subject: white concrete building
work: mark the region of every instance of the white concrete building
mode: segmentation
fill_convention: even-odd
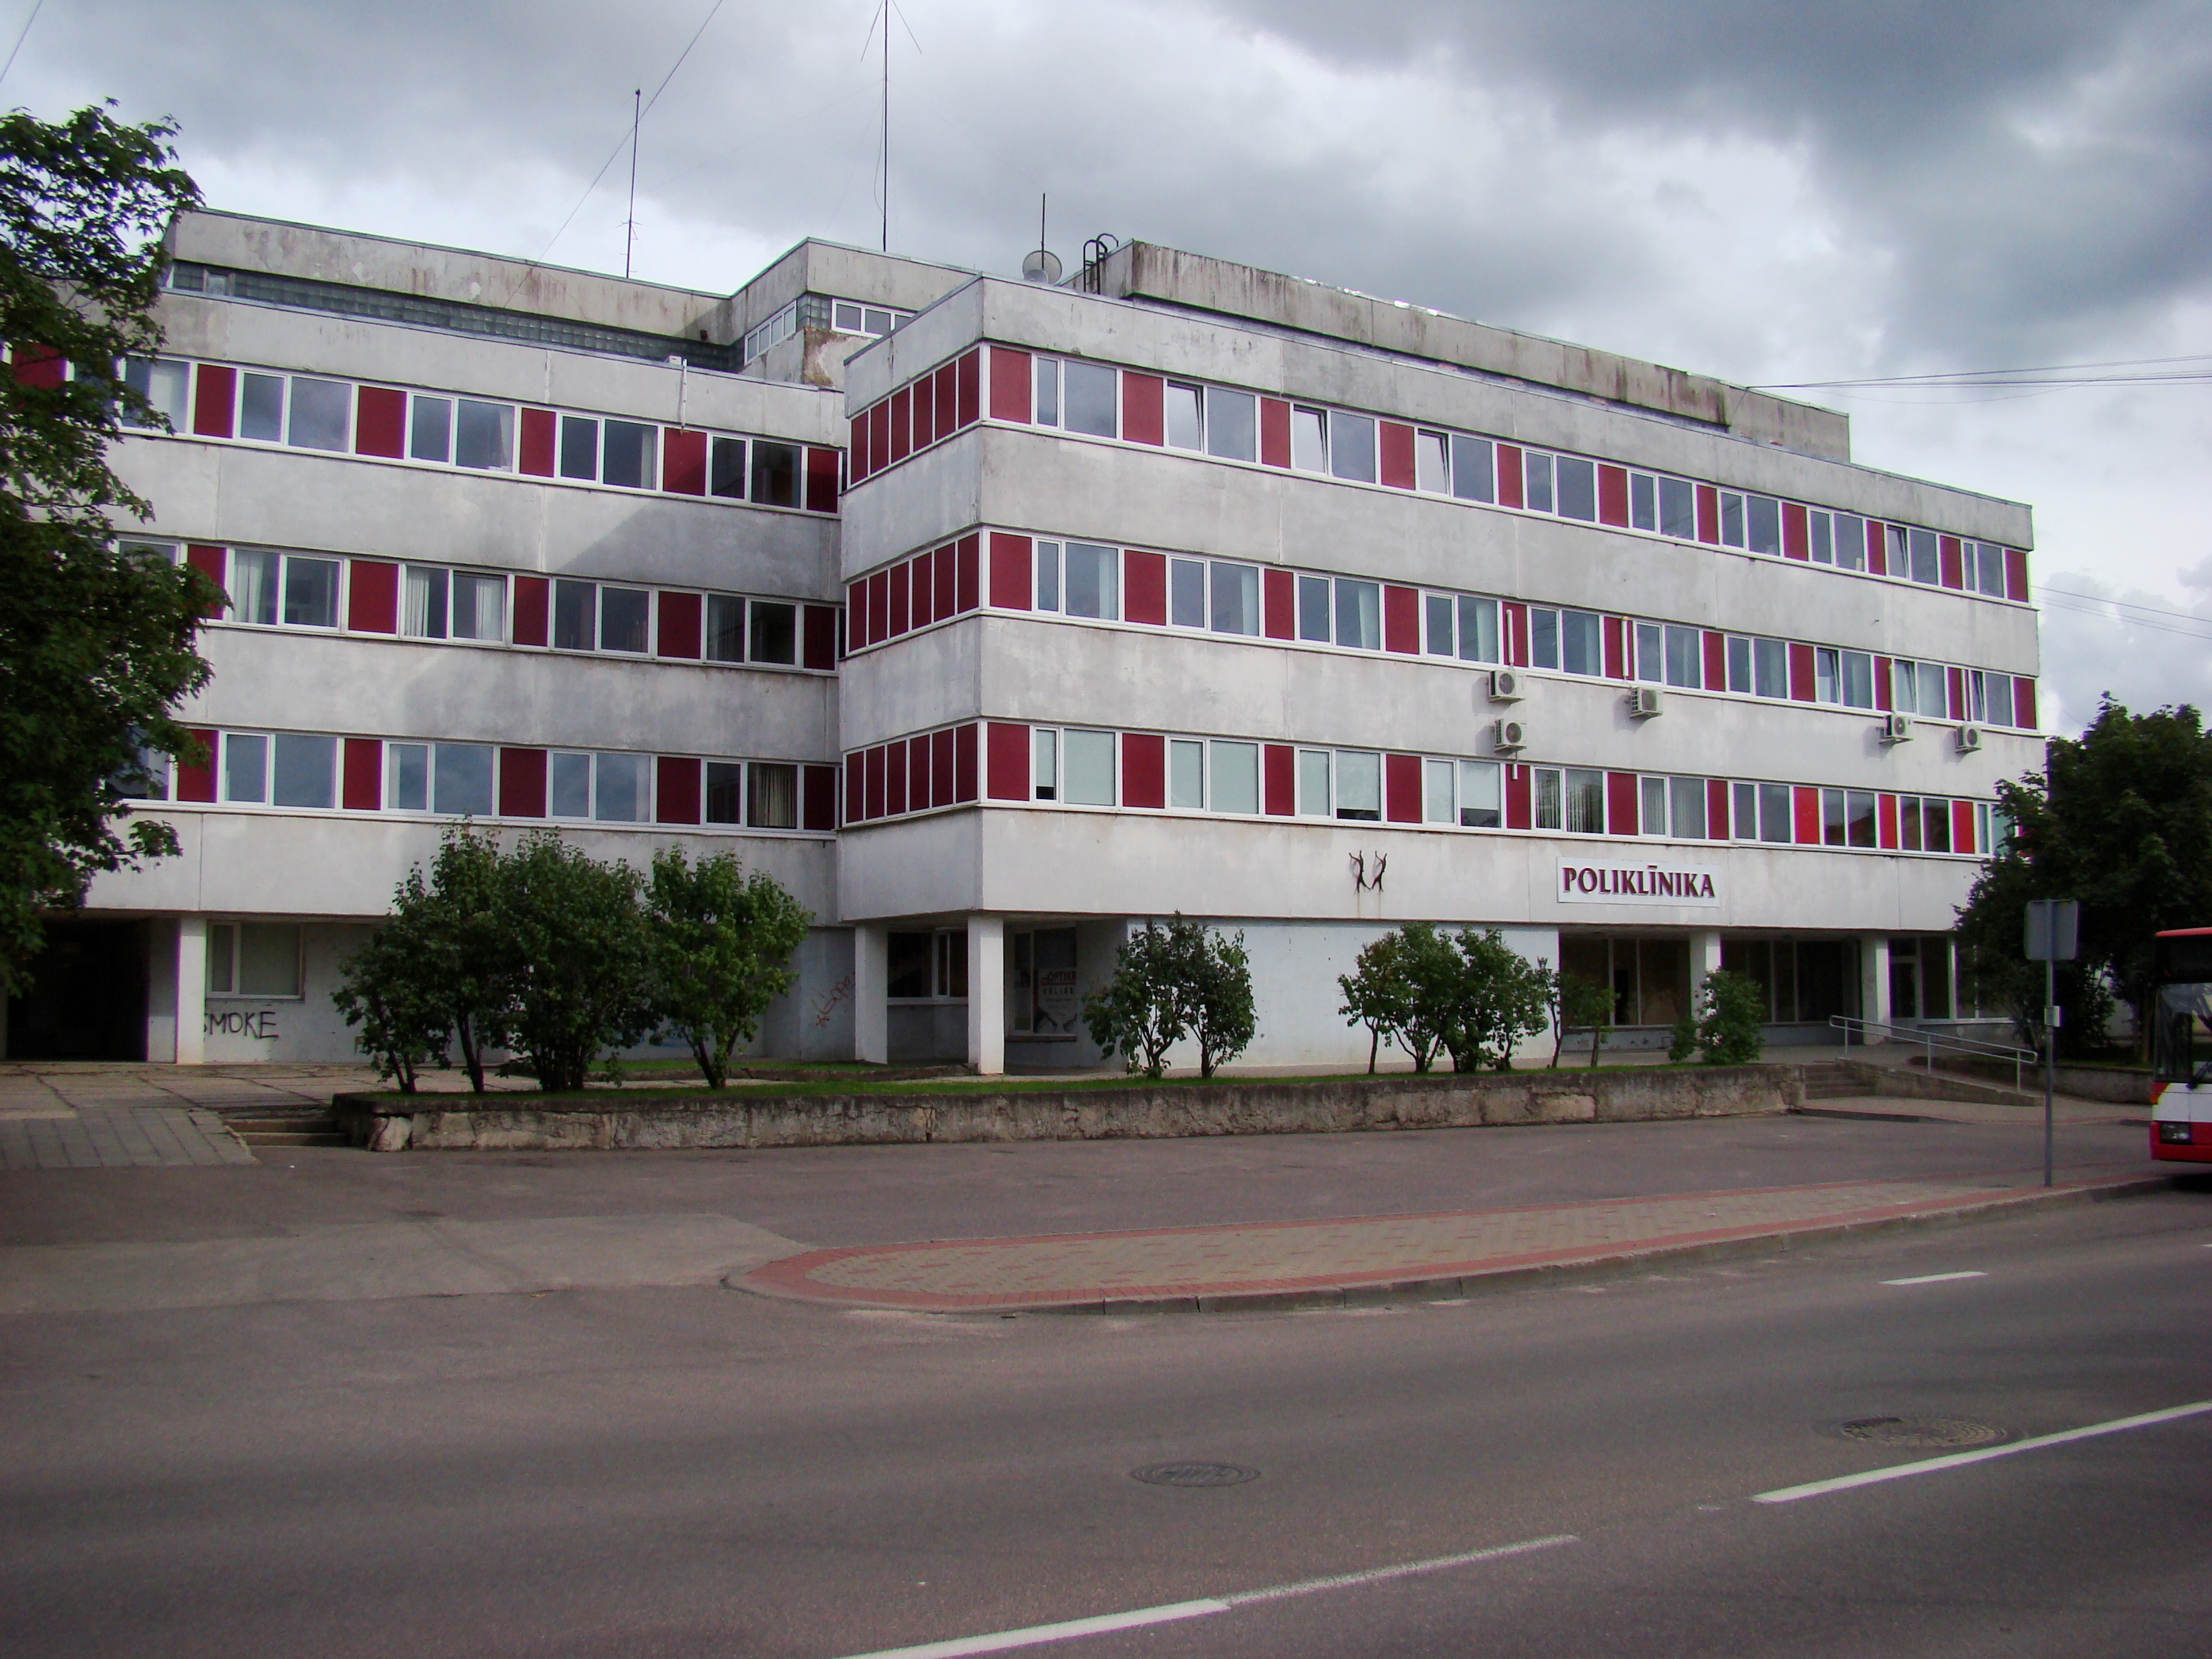
[[[1947,932],[1995,837],[1994,785],[2039,763],[2027,507],[1853,465],[1844,416],[1696,376],[1140,243],[1051,289],[807,242],[728,298],[216,214],[179,224],[166,357],[137,368],[177,428],[127,441],[120,468],[158,507],[154,540],[222,580],[233,603],[203,637],[216,678],[191,712],[215,759],[160,786],[185,856],[96,886],[87,916],[57,926],[55,967],[9,1015],[8,1053],[339,1059],[350,1050],[328,999],[338,961],[451,817],[568,826],[591,851],[644,861],[665,841],[734,850],[790,885],[818,919],[796,990],[763,1037],[769,1053],[1049,1066],[1097,1060],[1074,1012],[1131,925],[1181,910],[1245,933],[1259,1000],[1258,1065],[1364,1060],[1335,985],[1367,939],[1405,919],[1499,926],[1519,949],[1614,986],[1620,1042],[1660,1042],[1708,966],[1741,967],[1769,988],[1776,1041],[1829,1041],[1832,1013],[1906,1023],[1978,1015]]]

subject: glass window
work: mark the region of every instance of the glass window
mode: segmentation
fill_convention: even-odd
[[[1815,650],[1815,701],[1826,703],[1839,702],[1841,696],[1839,653],[1832,648],[1821,647]]]
[[[1923,798],[1923,850],[1937,853],[1948,853],[1954,850],[1951,836],[1952,820],[1949,800],[1934,798]]]
[[[206,989],[209,994],[230,994],[234,991],[236,924],[210,923],[206,931],[207,949]]]
[[[1328,578],[1300,574],[1297,580],[1298,635],[1301,641],[1328,642],[1332,639],[1330,615],[1330,584]]]
[[[1297,811],[1303,816],[1327,817],[1333,815],[1330,753],[1325,750],[1299,750],[1297,757]]]
[[[1704,839],[1708,836],[1706,780],[1676,776],[1669,780],[1671,833],[1677,839]]]
[[[594,818],[603,822],[641,822],[648,817],[649,786],[647,773],[647,758],[642,755],[600,753],[595,756]]]
[[[890,310],[869,307],[865,310],[866,331],[872,335],[879,336],[891,332],[896,326],[900,314]]]
[[[258,734],[224,733],[222,738],[223,752],[223,798],[227,802],[260,803],[265,800],[268,738]]]
[[[1569,832],[1605,834],[1605,775],[1601,770],[1584,769],[1566,769],[1564,773],[1565,827]]]
[[[1381,817],[1381,755],[1370,751],[1339,751],[1334,755],[1335,817],[1346,820],[1379,821]]]
[[[283,619],[287,625],[335,628],[337,623],[340,562],[334,559],[310,558],[295,555],[285,557]]]
[[[799,772],[796,764],[754,763],[749,769],[747,822],[750,827],[787,830],[798,828]]]
[[[239,622],[272,625],[277,621],[282,556],[273,552],[239,550],[232,552],[229,561],[229,591],[234,617]]]
[[[1064,801],[1073,804],[1111,806],[1115,804],[1115,737],[1111,732],[1072,730],[1064,733]]]
[[[738,824],[741,820],[742,792],[744,767],[740,763],[709,761],[705,765],[705,792],[704,820],[708,824]]]
[[[1649,836],[1665,836],[1669,834],[1668,781],[1663,777],[1645,776],[1639,780],[1639,833]]]
[[[1782,553],[1781,538],[1780,504],[1775,499],[1753,495],[1745,499],[1748,546],[1752,552],[1778,556]]]
[[[1847,843],[1847,830],[1845,792],[1837,789],[1825,789],[1820,792],[1822,842],[1824,845],[1841,847]]]
[[[1057,611],[1060,608],[1060,547],[1058,542],[1039,540],[1035,546],[1035,605],[1039,611]]]
[[[1528,613],[1532,639],[1531,662],[1536,667],[1556,670],[1559,665],[1559,612],[1547,608],[1532,607]]]
[[[1932,531],[1913,528],[1907,532],[1911,580],[1920,584],[1938,585],[1940,581],[1937,537]]]
[[[1649,623],[1633,623],[1636,678],[1645,682],[1662,683],[1665,676],[1664,631],[1662,624]]]
[[[1731,693],[1749,694],[1753,690],[1753,641],[1745,636],[1729,636],[1726,641],[1727,688]]]
[[[1066,544],[1066,612],[1070,616],[1119,620],[1119,553],[1115,548],[1072,542]]]
[[[1216,741],[1211,744],[1211,768],[1213,811],[1232,814],[1254,814],[1259,811],[1259,748],[1254,744]]]
[[[1686,540],[1694,539],[1696,535],[1694,487],[1686,481],[1673,478],[1661,478],[1659,482],[1660,530],[1662,535]]]
[[[1531,511],[1550,512],[1553,510],[1553,459],[1550,454],[1532,451],[1523,451],[1524,504]]]
[[[501,576],[456,573],[452,579],[451,629],[453,638],[498,642],[505,640],[504,609],[506,579]]]
[[[560,421],[558,469],[561,477],[594,482],[599,475],[599,423],[593,418],[563,415]]]
[[[451,459],[453,400],[416,394],[411,398],[409,450],[410,459],[443,464]]]
[[[1760,784],[1758,787],[1758,808],[1759,839],[1765,842],[1787,843],[1795,840],[1791,790],[1788,785]]]
[[[1170,620],[1174,625],[1196,629],[1206,625],[1206,568],[1201,561],[1177,559],[1170,562]]]
[[[1847,808],[1848,844],[1855,848],[1872,848],[1877,846],[1876,795],[1871,791],[1849,791],[1847,794]]]
[[[1899,802],[1900,848],[1908,851],[1923,851],[1921,802],[1917,797],[1900,796]]]
[[[1170,742],[1170,805],[1176,808],[1202,809],[1205,805],[1204,776],[1204,744],[1200,741],[1178,739]]]
[[[1205,394],[1206,434],[1207,453],[1219,458],[1251,461],[1256,459],[1256,399],[1249,393],[1209,388]]]
[[[1887,552],[1886,563],[1887,573],[1893,577],[1902,579],[1907,575],[1909,562],[1906,532],[1904,527],[1893,525],[1882,526]]]
[[[799,506],[799,477],[800,453],[798,446],[756,441],[751,446],[752,452],[750,500],[758,504],[790,507]]]
[[[1450,760],[1428,759],[1423,762],[1423,818],[1425,823],[1450,824],[1455,822],[1455,766]]]
[[[1033,733],[1033,790],[1035,799],[1048,800],[1057,799],[1059,781],[1058,769],[1059,732],[1048,728],[1036,728]]]
[[[1674,687],[1700,689],[1703,684],[1702,647],[1701,633],[1697,629],[1669,625],[1665,628],[1666,683]]]
[[[337,740],[332,737],[287,733],[274,737],[271,803],[282,806],[328,809],[335,805],[334,784]]]
[[[1454,434],[1451,440],[1451,471],[1452,493],[1460,499],[1486,502],[1495,501],[1493,447],[1488,440]]]
[[[169,792],[170,757],[158,750],[140,748],[134,760],[118,771],[110,780],[110,787],[118,798],[130,799],[167,800]]]
[[[434,746],[432,779],[432,810],[442,816],[489,816],[492,811],[494,751],[489,746],[441,744]]]
[[[1171,382],[1165,387],[1165,437],[1168,447],[1195,451],[1202,448],[1202,391],[1199,386]]]
[[[1984,676],[1986,690],[1989,724],[2010,726],[2016,724],[2016,707],[2014,677],[1990,672]]]
[[[1034,375],[1035,391],[1035,422],[1043,426],[1058,426],[1060,418],[1059,401],[1060,384],[1059,365],[1056,360],[1040,356],[1035,360]]]
[[[428,751],[426,744],[386,744],[386,805],[393,810],[423,811],[428,810]]]
[[[1448,493],[1449,479],[1449,441],[1444,434],[1421,430],[1416,436],[1416,488],[1425,492]]]
[[[1328,416],[1322,410],[1294,406],[1291,416],[1292,464],[1297,470],[1320,472],[1328,471]]]
[[[1576,458],[1559,457],[1556,465],[1558,512],[1563,517],[1594,522],[1596,517],[1595,471],[1594,462]]]
[[[651,597],[649,591],[608,586],[600,591],[600,615],[599,648],[607,651],[643,653],[649,649],[649,623]]]
[[[648,489],[655,488],[657,473],[654,452],[658,427],[630,422],[611,420],[605,422],[603,482],[611,486]]]
[[[1493,599],[1463,596],[1459,599],[1459,656],[1464,660],[1492,663],[1501,660],[1500,654],[1498,602]]]
[[[743,499],[746,471],[745,442],[741,439],[716,436],[711,440],[708,489],[710,495],[728,499]]]
[[[1574,611],[1560,611],[1560,665],[1566,672],[1595,677],[1603,675],[1602,621],[1597,614]]]
[[[1977,576],[1976,585],[1982,594],[2002,599],[2007,595],[2004,549],[1997,544],[1982,543],[1974,544]]]
[[[549,814],[553,817],[583,819],[591,816],[591,786],[592,757],[586,753],[555,752],[549,758]]]
[[[1812,562],[1831,565],[1834,561],[1832,520],[1826,513],[1814,512],[1808,514]]]
[[[1502,767],[1495,762],[1461,761],[1458,766],[1459,822],[1463,827],[1493,828],[1502,825]]]
[[[1739,548],[1745,546],[1744,499],[1741,495],[1723,491],[1719,497],[1721,514],[1721,541],[1723,545]]]
[[[1754,641],[1756,672],[1755,694],[1762,697],[1787,698],[1789,695],[1787,652],[1786,643],[1781,640],[1761,638]]]
[[[1658,528],[1656,480],[1648,474],[1632,474],[1630,480],[1630,519],[1632,528],[1652,532]]]
[[[1111,438],[1118,436],[1119,374],[1115,368],[1085,362],[1068,362],[1064,364],[1064,428],[1069,432]]]
[[[285,383],[283,377],[246,373],[240,374],[240,435],[243,439],[275,442],[282,441]]]
[[[189,364],[175,361],[134,356],[125,359],[125,384],[147,399],[157,416],[166,418],[172,431],[183,432],[189,430],[188,409]],[[143,429],[151,427],[153,422],[126,419],[125,424]]]
[[[1340,479],[1372,483],[1376,479],[1375,441],[1376,423],[1370,416],[1332,410],[1329,418],[1329,450],[1331,475]]]
[[[1841,653],[1843,702],[1849,707],[1870,708],[1874,706],[1873,683],[1873,659],[1869,653],[1846,651]]]
[[[706,599],[704,653],[707,659],[725,662],[741,662],[744,654],[744,599],[734,596],[710,595]]]
[[[1943,665],[1932,663],[1918,664],[1917,711],[1925,718],[1948,719],[1948,673]]]
[[[757,600],[750,604],[750,637],[748,656],[752,662],[795,665],[797,658],[798,609],[794,605]]]
[[[562,579],[555,581],[553,644],[556,648],[582,651],[593,649],[598,641],[597,586],[593,583]]]
[[[514,411],[511,406],[465,399],[458,400],[454,460],[459,466],[481,470],[505,470],[512,467]]]
[[[1738,782],[1732,785],[1733,830],[1735,840],[1754,841],[1758,839],[1758,786],[1747,782]]]
[[[408,566],[405,574],[401,630],[406,635],[441,640],[447,636],[449,575],[444,569]]]
[[[1449,657],[1456,656],[1455,619],[1455,606],[1453,596],[1443,594],[1427,594],[1424,600],[1425,648],[1428,653]]]
[[[1212,628],[1215,631],[1255,636],[1261,633],[1260,577],[1257,567],[1217,562],[1211,565]]]
[[[301,994],[301,927],[296,924],[247,923],[238,924],[238,994],[244,996],[295,997]]]
[[[859,305],[840,301],[835,303],[833,313],[833,325],[837,331],[856,334],[865,332],[862,307]]]
[[[1853,515],[1837,514],[1831,515],[1837,565],[1840,568],[1863,570],[1866,566],[1866,538],[1864,520]]]
[[[1377,583],[1340,578],[1335,580],[1335,641],[1337,645],[1376,651],[1381,649],[1380,588]]]
[[[1560,771],[1554,769],[1535,769],[1532,774],[1534,827],[1540,830],[1559,830],[1563,822],[1562,782]]]

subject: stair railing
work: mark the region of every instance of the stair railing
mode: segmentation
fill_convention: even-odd
[[[1954,1036],[1938,1036],[1927,1028],[1908,1029],[1836,1014],[1830,1018],[1829,1024],[1844,1033],[1844,1045],[1847,1050],[1856,1030],[1863,1041],[1869,1034],[1880,1033],[1887,1038],[1923,1046],[1927,1067],[1932,1074],[1935,1051],[1938,1048],[1979,1058],[1994,1058],[2014,1064],[2016,1089],[2022,1087],[2024,1067],[2039,1058],[2037,1050]]]

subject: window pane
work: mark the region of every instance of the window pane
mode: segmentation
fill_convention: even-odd
[[[1338,645],[1376,651],[1381,647],[1380,612],[1380,589],[1378,584],[1339,578],[1335,584],[1335,634]]]
[[[1667,665],[1667,684],[1695,690],[1702,686],[1702,644],[1699,630],[1670,625],[1664,630]]]
[[[1212,565],[1212,625],[1214,631],[1255,636],[1261,633],[1258,568],[1246,565],[1216,562]]]
[[[1330,617],[1330,585],[1328,578],[1301,575],[1297,578],[1298,635],[1302,641],[1328,642],[1333,638]]]
[[[1492,599],[1463,597],[1459,601],[1459,654],[1463,660],[1495,663],[1500,660],[1498,602]]]
[[[1921,662],[1917,666],[1918,695],[1917,711],[1922,716],[1937,719],[1948,719],[1948,673],[1943,665]]]
[[[1893,707],[1899,711],[1917,712],[1918,678],[1917,663],[1903,659],[1893,659],[1892,665],[1892,699]]]
[[[1423,763],[1423,818],[1425,823],[1452,824],[1455,819],[1455,769],[1452,761],[1431,759]]]
[[[407,635],[441,640],[447,635],[448,574],[445,570],[410,566],[406,568],[401,629]]]
[[[1899,806],[1901,849],[1910,851],[1923,851],[1921,802],[1918,797],[1905,796],[1899,799]]]
[[[1838,653],[1833,649],[1822,647],[1815,650],[1815,700],[1826,704],[1840,701],[1840,678]]]
[[[1732,825],[1734,838],[1740,841],[1757,840],[1759,799],[1757,786],[1748,783],[1736,783],[1733,785]]]
[[[708,489],[711,495],[728,499],[742,499],[744,490],[745,470],[745,444],[742,439],[717,436],[711,441]]]
[[[1111,368],[1072,361],[1064,362],[1064,428],[1069,432],[1111,438],[1118,436],[1119,372]]]
[[[707,659],[735,663],[744,659],[744,599],[732,596],[710,595],[706,599],[706,633],[704,650]]]
[[[597,586],[592,583],[559,579],[554,585],[554,646],[559,649],[589,650],[595,648],[597,638]]]
[[[756,441],[753,446],[750,499],[756,503],[793,508],[799,505],[799,449],[797,446]]]
[[[1787,843],[1795,840],[1790,787],[1785,785],[1762,784],[1758,786],[1759,840],[1769,842]]]
[[[1696,536],[1694,488],[1689,482],[1673,478],[1662,478],[1659,482],[1660,514],[1660,531],[1666,536],[1687,540]]]
[[[1449,489],[1449,470],[1448,441],[1444,434],[1424,431],[1416,434],[1416,488],[1423,491],[1444,494]]]
[[[1980,593],[2002,599],[2007,595],[2003,548],[1996,544],[1984,543],[1977,544],[1978,586]]]
[[[1631,474],[1630,514],[1632,527],[1648,532],[1658,529],[1658,519],[1656,482],[1650,475]]]
[[[1726,641],[1728,690],[1735,693],[1749,694],[1753,690],[1752,664],[1753,641],[1742,636],[1729,636]]]
[[[264,800],[268,739],[261,735],[229,733],[222,736],[224,776],[223,799],[231,802],[258,803]]]
[[[1720,496],[1721,519],[1721,541],[1723,545],[1739,548],[1745,547],[1744,497],[1735,493],[1723,492]]]
[[[931,994],[931,979],[933,934],[922,932],[893,932],[888,936],[885,990],[886,998],[899,1000],[927,999]]]
[[[1462,761],[1459,764],[1459,793],[1460,823],[1464,827],[1492,828],[1502,824],[1502,768],[1495,762]]]
[[[440,463],[449,461],[453,410],[453,400],[415,395],[411,401],[409,454],[411,459]]]
[[[1707,836],[1707,793],[1705,779],[1699,778],[1674,777],[1669,781],[1671,831],[1675,838],[1702,839]]]
[[[1327,414],[1322,410],[1295,406],[1291,415],[1292,463],[1296,469],[1317,472],[1327,471],[1328,462]]]
[[[1204,806],[1204,744],[1194,740],[1176,740],[1170,743],[1170,805],[1178,808],[1200,809]]]
[[[189,364],[172,360],[131,358],[126,372],[127,382],[148,398],[156,412],[167,418],[173,431],[180,433],[189,430],[188,406]]]
[[[1869,708],[1874,706],[1873,686],[1873,659],[1868,653],[1844,652],[1841,658],[1843,671],[1843,702],[1849,707]]]
[[[463,398],[458,402],[456,429],[455,463],[463,467],[486,470],[507,470],[513,465],[514,408]]]
[[[1808,514],[1812,562],[1826,564],[1834,562],[1832,520],[1828,514],[1814,512]]]
[[[1524,503],[1530,511],[1551,512],[1553,507],[1553,456],[1537,452],[1523,452]]]
[[[1048,727],[1034,730],[1032,774],[1034,797],[1039,799],[1054,799],[1058,794],[1058,755],[1059,732]]]
[[[1831,515],[1838,568],[1863,571],[1866,564],[1866,536],[1864,520],[1857,516],[1838,514]]]
[[[646,757],[641,755],[601,753],[595,757],[594,818],[609,822],[639,822],[647,816],[648,788],[645,775]]]
[[[1195,629],[1205,627],[1206,617],[1206,568],[1200,561],[1176,559],[1170,562],[1170,621],[1174,625]]]
[[[789,604],[755,601],[750,603],[750,659],[755,662],[796,665],[798,607]]]
[[[1989,672],[1984,677],[1987,697],[1989,723],[2008,726],[2015,725],[2016,709],[2013,676]]]
[[[751,827],[790,830],[798,826],[798,768],[792,763],[752,763],[748,781],[748,823]]]
[[[1560,771],[1552,769],[1539,769],[1533,773],[1534,789],[1534,826],[1539,829],[1558,830],[1562,827],[1563,815]]]
[[[741,821],[743,766],[738,763],[708,762],[705,767],[705,795],[704,822],[714,824],[736,824]]]
[[[896,314],[890,310],[869,307],[865,310],[866,331],[871,335],[879,336],[891,332],[896,324]]]
[[[493,753],[489,746],[440,744],[434,746],[433,811],[445,816],[489,816],[492,808]]]
[[[1906,575],[1909,561],[1906,532],[1904,527],[1893,525],[1882,526],[1886,552],[1886,569],[1890,576],[1902,579]]]
[[[238,991],[240,995],[289,997],[300,995],[300,957],[301,929],[297,924],[247,923],[238,924]]]
[[[1822,844],[1839,847],[1846,844],[1847,831],[1845,795],[1843,790],[1826,789],[1821,791]]]
[[[590,817],[592,757],[588,754],[556,752],[550,756],[549,764],[549,815],[555,817],[585,818]],[[736,822],[734,805],[731,822]]]
[[[1856,848],[1875,848],[1877,844],[1876,797],[1873,792],[1850,791],[1847,798],[1848,844]]]
[[[234,989],[234,956],[236,924],[213,923],[207,927],[207,991],[211,994],[231,994]]]
[[[1765,697],[1786,698],[1789,695],[1786,645],[1783,641],[1762,638],[1754,641],[1756,675],[1756,695]]]
[[[1647,776],[1640,780],[1640,815],[1638,829],[1641,834],[1662,836],[1669,832],[1667,779]]]
[[[331,737],[286,733],[276,735],[273,741],[272,803],[276,805],[328,809],[335,805],[333,781],[336,760],[336,739]]]
[[[1328,751],[1300,750],[1297,757],[1297,810],[1300,815],[1327,817],[1333,814],[1330,756]]]
[[[337,626],[340,564],[337,560],[288,556],[284,562],[284,622],[292,626],[333,627]]]
[[[1595,465],[1588,460],[1560,456],[1557,464],[1558,511],[1561,516],[1593,522],[1596,517]]]
[[[648,649],[650,592],[610,586],[600,590],[600,649],[641,653]]]
[[[1665,666],[1662,626],[1656,623],[1639,623],[1633,624],[1636,678],[1645,682],[1658,683],[1664,679]]]
[[[1256,459],[1256,399],[1249,393],[1211,388],[1205,392],[1206,436],[1207,453],[1218,457],[1248,461]]]
[[[272,625],[277,621],[281,556],[272,552],[238,550],[232,552],[229,562],[229,589],[234,618],[240,622]]]
[[[246,373],[240,376],[240,434],[241,438],[274,442],[282,441],[285,383],[283,377]]]
[[[1036,572],[1035,607],[1042,611],[1058,611],[1060,606],[1060,548],[1059,543],[1042,540],[1036,543],[1035,554]]]
[[[1059,424],[1059,366],[1056,361],[1039,356],[1035,362],[1035,419],[1037,425],[1055,426]]]
[[[599,426],[596,419],[564,415],[560,421],[559,472],[562,477],[593,482],[598,478]]]
[[[1191,450],[1201,449],[1201,389],[1194,386],[1170,383],[1164,388],[1166,444],[1170,447]]]
[[[1570,611],[1560,613],[1560,665],[1566,672],[1596,677],[1603,673],[1601,619],[1595,613]]]
[[[1495,500],[1492,447],[1487,440],[1455,435],[1451,438],[1451,471],[1453,495],[1462,499],[1488,502]]]
[[[1534,666],[1556,670],[1559,665],[1559,612],[1548,608],[1537,607],[1530,609],[1531,659]]]
[[[386,745],[387,775],[386,805],[394,810],[422,811],[428,808],[428,750],[425,744],[391,744]]]
[[[1779,556],[1781,550],[1780,504],[1772,498],[1753,495],[1747,498],[1747,516],[1749,548],[1753,552]]]
[[[833,319],[834,327],[837,331],[856,334],[864,332],[863,309],[858,305],[838,301],[834,306]]]
[[[1342,820],[1379,821],[1381,815],[1381,755],[1365,751],[1335,751],[1335,817]]]
[[[1110,732],[1069,731],[1065,733],[1063,799],[1067,803],[1110,806],[1115,804],[1115,735]]]
[[[1605,833],[1605,802],[1604,774],[1597,769],[1568,769],[1564,772],[1565,827],[1570,832],[1600,834]]]
[[[1211,744],[1212,809],[1221,813],[1253,814],[1259,811],[1259,749],[1255,744],[1217,742]]]
[[[1431,594],[1425,597],[1425,648],[1429,653],[1449,657],[1456,655],[1455,621],[1455,604],[1451,595]]]
[[[1066,544],[1066,605],[1067,615],[1114,620],[1119,620],[1119,555],[1116,549],[1072,542]]]
[[[1376,481],[1375,422],[1368,416],[1340,411],[1330,411],[1329,448],[1332,476],[1343,479],[1371,483]]]
[[[649,489],[655,488],[654,442],[659,428],[631,422],[609,420],[605,423],[603,482],[611,486]]]
[[[1940,580],[1937,539],[1936,532],[1913,527],[1908,532],[1911,580],[1936,586]]]
[[[506,586],[504,577],[458,574],[453,577],[452,635],[456,638],[499,642],[505,640],[504,617]]]

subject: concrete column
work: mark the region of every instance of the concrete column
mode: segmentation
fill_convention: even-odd
[[[1693,995],[1701,991],[1709,975],[1721,969],[1723,961],[1721,935],[1717,930],[1692,934],[1689,943],[1691,982]]]
[[[967,919],[968,981],[967,1060],[980,1075],[996,1076],[1005,1071],[1005,939],[1003,917],[975,914]]]
[[[174,1062],[182,1066],[204,1063],[206,1000],[207,921],[202,916],[184,916],[178,919],[175,981],[175,1018]]]
[[[888,928],[881,924],[860,924],[854,927],[854,1058],[861,1062],[882,1064],[888,1062]]]
[[[1861,1018],[1874,1024],[1887,1025],[1891,1018],[1889,936],[1886,933],[1860,936]],[[1886,1042],[1886,1035],[1875,1031],[1865,1037],[1869,1045]]]

